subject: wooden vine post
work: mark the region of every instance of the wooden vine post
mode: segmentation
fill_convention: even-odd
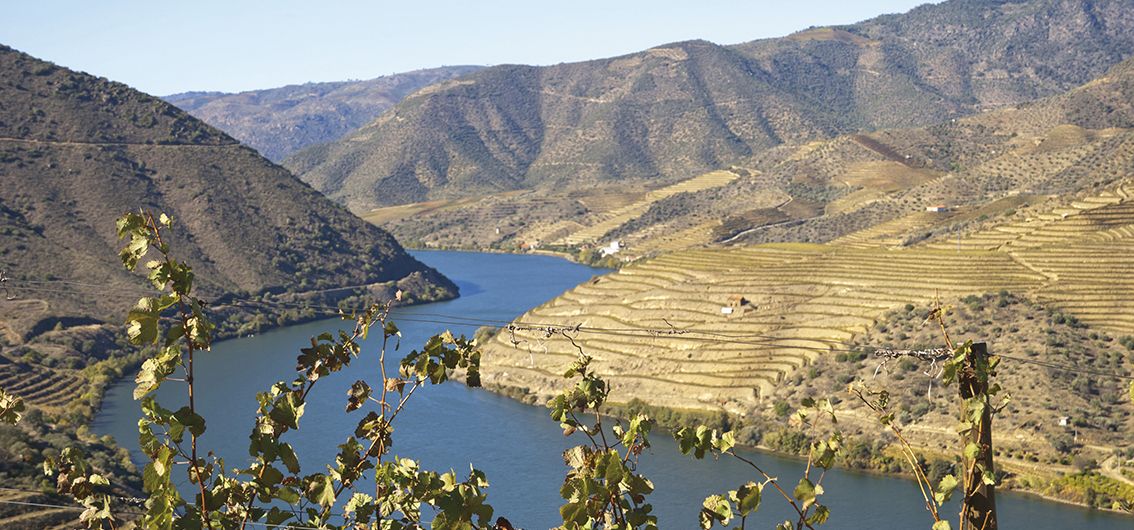
[[[958,380],[962,399],[961,412],[962,423],[972,422],[972,426],[962,433],[962,444],[965,449],[963,459],[964,477],[963,484],[965,500],[962,504],[961,522],[962,530],[994,530],[998,529],[995,501],[995,483],[993,473],[992,427],[991,423],[992,409],[989,398],[989,374],[991,370],[986,343],[974,343],[958,375]]]

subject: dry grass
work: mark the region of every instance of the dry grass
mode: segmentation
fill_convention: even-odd
[[[442,199],[373,209],[360,215],[362,219],[377,225],[381,225],[410,218],[469,206],[479,201],[483,197],[467,197],[459,199]],[[497,196],[506,199],[525,193],[525,190],[515,191],[502,193]]]
[[[679,193],[700,191],[726,185],[740,176],[730,171],[714,171],[659,189],[648,192],[640,199],[624,206],[596,214],[583,221],[584,228],[560,238],[554,243],[565,245],[575,245],[594,242],[605,234],[634,219],[646,212],[651,204]]]
[[[941,172],[920,168],[912,168],[897,161],[869,161],[849,166],[844,176],[844,182],[849,186],[858,186],[884,192],[891,192],[914,187],[923,184],[941,176]]]
[[[963,245],[959,252],[951,243],[905,247],[883,244],[891,232],[882,224],[868,233],[827,244],[769,244],[743,248],[686,250],[631,264],[615,273],[578,287],[522,316],[518,321],[623,330],[615,333],[580,333],[575,341],[597,359],[599,369],[612,379],[619,399],[640,398],[659,405],[745,413],[794,372],[864,334],[882,314],[908,303],[927,304],[936,296],[955,297],[1006,290],[1036,299],[1099,329],[1121,334],[1134,333],[1134,279],[1134,226],[1134,205],[1127,187],[1121,186],[1046,213],[1038,220],[1001,223],[997,245]],[[501,333],[488,346],[484,360],[486,378],[493,384],[526,388],[531,393],[542,394],[555,387],[557,371],[577,353],[563,337],[545,337],[539,332],[516,332],[519,347],[513,347],[510,334]],[[722,315],[721,310],[735,294],[751,302],[731,315]],[[922,218],[939,214],[919,214],[899,219],[893,225],[917,225]],[[683,334],[651,334],[649,330],[670,329],[671,324]],[[998,208],[1020,203],[1023,197],[1004,201]],[[980,210],[952,214],[970,217]]]

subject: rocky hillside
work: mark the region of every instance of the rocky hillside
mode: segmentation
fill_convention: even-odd
[[[420,246],[519,249],[535,246],[579,250],[620,240],[624,257],[635,257],[713,243],[739,244],[784,241],[824,242],[878,225],[876,242],[894,245],[971,228],[993,211],[1006,211],[1028,201],[1022,197],[1073,194],[1127,173],[1134,151],[1125,139],[1134,122],[1134,60],[1128,59],[1093,81],[1062,94],[925,127],[881,130],[765,150],[728,169],[735,177],[704,186],[713,172],[653,190],[627,183],[576,190],[531,191],[375,210],[365,216],[404,240]],[[926,206],[951,205],[952,212],[929,215]]]
[[[306,147],[335,140],[372,121],[383,111],[395,104],[407,95],[423,87],[476,71],[478,66],[451,66],[407,72],[368,80],[303,84],[237,93],[209,92],[191,92],[172,95],[162,98],[197,118],[225,132],[272,161],[278,162],[295,152]]]
[[[1029,0],[1024,2],[953,0],[844,27],[815,28],[785,37],[725,47],[702,41],[676,43],[621,57],[545,67],[505,66],[493,67],[419,91],[365,127],[339,141],[307,149],[284,162],[307,182],[357,211],[379,206],[531,188],[558,189],[637,179],[663,183],[731,164],[778,145],[800,143],[855,131],[928,125],[991,108],[1003,107],[1062,92],[1104,73],[1134,50],[1134,13],[1123,0]]]
[[[141,208],[168,213],[175,221],[174,252],[194,266],[206,297],[309,291],[401,281],[420,298],[454,296],[457,288],[444,277],[408,256],[389,234],[355,217],[288,173],[228,136],[167,103],[114,82],[62,68],[0,46],[0,221],[0,268],[10,280],[4,284],[11,299],[0,302],[0,325],[7,345],[18,344],[55,327],[120,321],[126,307],[136,299],[144,281],[120,267],[113,220],[124,212]]]

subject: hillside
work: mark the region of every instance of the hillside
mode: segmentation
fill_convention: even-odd
[[[4,46],[0,50],[0,232],[4,240],[0,253],[6,298],[0,302],[0,386],[49,409],[81,414],[73,401],[81,399],[85,408],[97,402],[98,391],[86,386],[98,370],[79,371],[105,357],[115,346],[115,334],[127,308],[146,291],[144,278],[123,270],[117,255],[114,220],[122,213],[140,208],[169,214],[175,221],[172,244],[176,256],[190,263],[197,274],[196,291],[222,309],[234,297],[302,296],[326,303],[367,292],[387,295],[402,287],[411,301],[455,297],[457,288],[443,276],[410,257],[389,234],[359,219],[251,150],[167,103],[119,84],[44,62]]]
[[[526,192],[465,199],[455,204],[420,210],[402,206],[375,210],[365,216],[404,239],[420,245],[484,247],[509,249],[570,244],[581,248],[621,240],[625,259],[704,245],[802,241],[823,242],[846,236],[865,246],[892,246],[971,231],[993,217],[1030,202],[1056,201],[1057,195],[1077,192],[1124,175],[1131,157],[1128,130],[1134,127],[1134,60],[1126,60],[1091,82],[1058,95],[921,128],[881,130],[774,148],[757,154],[728,169],[739,177],[724,185],[695,187],[696,177],[666,188],[684,191],[648,200],[642,187],[612,185],[571,192]],[[927,213],[927,206],[949,205],[951,212]]]
[[[400,73],[368,80],[315,83],[236,93],[210,92],[190,92],[167,96],[163,99],[256,150],[271,161],[278,162],[295,152],[309,146],[335,140],[370,122],[385,110],[420,88],[476,71],[478,66],[451,66]]]
[[[780,399],[794,405],[802,396],[843,395],[839,390],[856,377],[906,393],[924,392],[929,379],[918,377],[915,388],[871,378],[879,363],[860,355],[867,348],[941,346],[941,339],[929,329],[920,332],[925,312],[938,297],[955,308],[976,296],[975,308],[1020,303],[1026,314],[990,314],[954,309],[949,318],[954,338],[990,342],[991,352],[1029,361],[1098,369],[1128,377],[1134,366],[1126,344],[1134,341],[1132,262],[1134,247],[1134,182],[1127,178],[1028,219],[1005,220],[992,229],[1002,237],[1000,245],[981,248],[923,243],[901,248],[834,242],[823,244],[785,243],[680,251],[630,263],[617,272],[579,286],[515,319],[514,331],[498,330],[485,347],[481,370],[486,385],[538,402],[555,392],[559,372],[578,355],[578,347],[596,359],[593,365],[609,382],[618,401],[640,400],[655,406],[726,412],[757,428],[776,429],[775,405]],[[998,420],[1006,431],[997,446],[1029,467],[1038,462],[1067,464],[1074,454],[1101,461],[1132,443],[1126,381],[1087,381],[1059,369],[1036,375],[1036,366],[1006,359],[997,379],[1013,397],[1012,406]],[[945,453],[940,439],[953,436],[955,401],[940,398],[903,420],[920,448]],[[848,404],[851,411],[840,415],[840,424],[881,447],[871,415]],[[1067,434],[1053,423],[1061,416],[1077,418],[1075,451],[1054,442]],[[1049,480],[1059,480],[1053,473],[1074,471],[1068,466],[1036,470]],[[985,293],[1000,293],[1008,302],[988,301]],[[856,364],[841,369],[851,356]]]
[[[876,377],[881,361],[865,357],[875,347],[940,347],[940,334],[923,325],[928,309],[938,297],[952,308],[946,320],[955,338],[989,342],[991,352],[1009,357],[998,371],[999,381],[1014,398],[1001,420],[1005,430],[997,444],[1015,485],[1034,491],[1062,492],[1081,461],[1108,462],[1106,481],[1134,473],[1111,453],[1130,446],[1131,405],[1125,395],[1127,380],[1083,377],[1080,368],[1127,377],[1134,371],[1134,282],[1134,106],[1134,59],[1128,59],[1090,82],[1059,95],[922,128],[883,130],[768,150],[731,170],[741,176],[721,185],[664,196],[595,241],[619,239],[628,246],[622,254],[639,257],[612,274],[581,285],[516,319],[514,332],[501,330],[493,335],[484,355],[483,380],[504,392],[539,401],[555,387],[558,371],[579,353],[576,345],[591,355],[621,401],[639,399],[652,405],[732,413],[752,427],[753,444],[771,432],[765,444],[779,450],[780,410],[805,397],[835,393],[853,379],[866,380],[892,389],[910,439],[928,454],[948,454],[940,439],[952,435],[956,403],[934,389],[928,400],[925,367],[894,362]],[[880,462],[887,442],[872,435],[873,418],[849,402],[840,418],[848,433],[863,437]],[[1057,424],[1060,417],[1074,418],[1072,427]],[[1086,502],[1081,491],[1067,497]]]
[[[844,27],[812,29],[789,36],[726,47],[702,41],[676,43],[621,57],[545,67],[497,66],[417,92],[367,126],[337,142],[307,149],[285,161],[302,179],[358,212],[381,206],[530,189],[568,191],[620,182],[655,186],[738,163],[777,145],[801,143],[856,131],[928,125],[990,108],[1003,107],[1062,92],[1104,73],[1134,50],[1134,13],[1124,1],[1032,0],[1025,2],[979,2],[954,0]]]

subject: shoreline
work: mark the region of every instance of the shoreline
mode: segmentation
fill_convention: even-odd
[[[438,251],[472,253],[501,254],[517,255],[518,256],[531,255],[546,256],[560,258],[573,263],[593,268],[605,270],[617,270],[617,267],[607,267],[585,262],[579,260],[577,255],[561,250],[542,249],[528,250],[513,250],[494,248],[448,247],[443,248],[439,247],[416,247],[404,246],[403,248],[408,251],[420,251],[429,252]],[[619,261],[620,264],[628,262]]]
[[[1101,506],[1091,506],[1087,504],[1053,496],[1033,489],[1014,487],[1003,484],[997,487],[998,491],[1009,494],[1016,494],[1075,508],[1088,512],[1101,512],[1129,518],[1134,523],[1134,512]],[[908,472],[895,472],[866,467],[853,467],[837,460],[834,468],[849,473],[875,477],[896,478],[910,483],[910,488],[917,490],[916,482]],[[531,393],[521,393],[517,387],[507,387],[485,386],[483,390],[532,407],[543,408],[539,395]],[[737,441],[736,447],[748,451],[800,462],[807,462],[806,456],[778,450],[762,443],[752,444]],[[699,410],[682,410],[645,404],[650,410],[645,413],[654,418],[657,411],[667,411],[673,414],[694,414],[708,417],[713,416],[712,412]],[[612,403],[608,415],[625,421],[624,413],[631,407],[626,403]],[[1038,478],[1050,483],[1051,479],[1034,474],[1024,475],[1017,473],[1018,467],[1009,463],[997,468],[1011,470],[1018,477]],[[920,449],[915,447],[914,451],[924,458],[939,456],[955,456]],[[659,421],[657,426],[669,437],[669,430],[676,426]]]
[[[215,322],[218,326],[213,340],[214,344],[230,340],[255,336],[262,333],[323,320],[331,320],[339,318],[333,315],[315,312],[309,315],[297,314],[295,318],[282,321],[275,319],[267,320],[251,333],[243,332],[238,324],[232,327],[223,326],[231,319],[240,319],[238,317],[270,314],[280,315],[266,310],[254,311],[242,305],[225,303],[211,308],[223,319]],[[120,360],[124,363],[113,370],[119,371],[118,375],[108,378],[103,385],[86,387],[97,394],[97,402],[90,407],[89,416],[82,419],[77,425],[89,428],[102,410],[106,392],[111,387],[127,379],[138,370],[147,357],[144,348],[129,346],[127,350],[118,350],[122,355],[110,357],[89,366],[98,366],[104,363]],[[460,298],[461,294],[458,289],[453,295],[427,300],[412,300],[398,305],[402,307],[410,307]],[[121,333],[121,325],[102,324],[115,330],[116,335]],[[300,296],[318,291],[296,292],[292,296]],[[352,290],[348,287],[339,289]]]
[[[1001,491],[1021,494],[1084,510],[1088,512],[1095,511],[1115,514],[1123,517],[1134,515],[1128,512],[1107,507],[1093,507],[1086,504],[1048,495],[1034,489],[1000,486]],[[540,251],[514,252],[502,250],[485,251],[465,249],[424,249],[410,249],[408,250],[427,252],[451,252],[524,255],[543,255],[565,259],[574,263],[579,263],[563,253],[554,251]],[[884,471],[872,468],[854,467],[839,463],[834,466],[842,471],[869,476],[892,478],[899,478],[911,482],[908,473]],[[737,443],[739,447],[745,450],[769,455],[774,457],[802,461],[807,459],[803,456],[777,450],[760,443],[754,445]],[[485,387],[485,390],[521,403],[542,408],[542,404],[537,395],[511,393],[499,388]],[[257,333],[284,328],[295,325],[320,320],[334,319],[334,316],[312,316],[307,318],[282,324],[273,324],[260,329]],[[104,394],[106,389],[131,375],[131,369],[123,369],[122,375],[109,381],[100,394]],[[96,417],[102,410],[102,396],[100,395],[99,405],[92,412],[92,416],[83,424],[89,427]],[[245,336],[240,334],[231,334],[223,337],[218,336],[218,342]],[[672,409],[665,409],[674,412],[703,412],[706,416],[714,414],[707,411],[679,411]],[[405,306],[420,305],[430,302],[417,302]],[[1010,464],[1002,468],[1013,469]],[[668,430],[668,425],[658,425]],[[910,483],[910,487],[916,489],[916,485]],[[667,431],[662,435],[669,436]],[[661,409],[666,407],[655,407]]]

